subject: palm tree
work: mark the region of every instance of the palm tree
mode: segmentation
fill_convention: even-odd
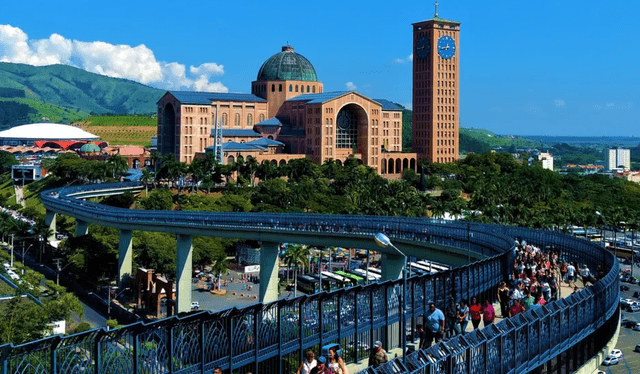
[[[118,174],[119,175],[125,172],[129,169],[128,166],[127,160],[121,156],[116,154],[110,156],[106,161],[108,170],[114,180]]]
[[[220,291],[220,282],[221,274],[226,273],[229,263],[228,259],[226,257],[225,253],[218,253],[214,258],[214,263],[212,267],[212,271],[215,275],[217,279],[216,289]]]
[[[142,175],[141,180],[143,183],[145,187],[145,196],[148,196],[148,185],[153,179],[153,177],[151,173],[148,169],[144,168],[142,170]]]
[[[303,270],[306,265],[310,264],[309,263],[309,256],[310,252],[307,246],[294,244],[290,244],[288,248],[284,258],[288,265],[289,270],[294,263],[294,296],[297,296],[297,280],[298,266],[302,264]]]

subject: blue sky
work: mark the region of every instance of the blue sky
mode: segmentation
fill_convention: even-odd
[[[325,1],[321,2],[269,1],[122,1],[96,2],[54,1],[5,1],[0,19],[0,60],[38,65],[64,63],[107,75],[127,78],[160,88],[238,92],[248,92],[262,63],[288,42],[312,62],[327,92],[352,87],[372,98],[385,98],[407,106],[411,106],[411,85],[412,23],[433,17],[434,7],[431,1],[373,2]],[[640,63],[640,21],[640,2],[631,0],[611,1],[576,0],[523,2],[503,1],[440,0],[440,17],[461,21],[460,64],[461,127],[486,128],[500,134],[607,136],[640,136]]]

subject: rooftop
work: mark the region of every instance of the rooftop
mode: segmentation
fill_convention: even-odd
[[[303,56],[295,52],[292,46],[287,45],[282,47],[282,51],[272,56],[264,62],[260,69],[256,81],[262,81],[287,80],[310,81],[314,82],[318,80],[315,69],[309,61]]]
[[[168,93],[175,97],[179,101],[183,104],[210,104],[214,101],[223,101],[246,102],[267,102],[266,100],[252,94],[236,93],[218,93],[204,92],[182,91],[168,91]]]
[[[0,132],[0,139],[18,139],[41,140],[94,140],[99,138],[99,137],[74,126],[54,123],[32,123],[13,127],[7,130]]]

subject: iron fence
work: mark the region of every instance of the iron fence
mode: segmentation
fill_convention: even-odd
[[[540,365],[575,344],[605,323],[617,308],[619,295],[616,260],[610,253],[588,242],[556,233],[503,226],[398,217],[345,216],[341,215],[127,211],[80,200],[83,192],[135,187],[136,183],[80,186],[44,192],[41,199],[48,210],[72,215],[88,221],[98,217],[103,224],[169,225],[177,229],[190,227],[287,233],[322,232],[351,237],[369,236],[382,231],[392,238],[420,245],[440,244],[491,255],[481,261],[440,273],[409,278],[405,318],[414,321],[426,311],[429,302],[433,301],[442,309],[450,297],[457,301],[475,296],[494,301],[497,284],[505,278],[513,261],[515,237],[541,246],[553,246],[565,259],[590,264],[605,264],[609,273],[592,287],[523,315],[448,341],[406,357],[408,368],[396,360],[379,369],[368,369],[376,373],[406,372],[419,373],[484,373],[525,372]],[[239,369],[265,373],[290,373],[296,370],[305,350],[316,350],[329,343],[341,343],[345,357],[354,361],[365,359],[374,340],[382,340],[387,348],[399,345],[408,332],[398,330],[402,316],[402,280],[397,280],[244,307],[240,309],[234,308],[214,313],[204,312],[147,323],[137,323],[109,331],[99,329],[68,336],[55,336],[17,346],[7,345],[0,347],[1,373],[210,373],[216,366],[234,372]],[[514,348],[521,339],[527,339],[526,350]]]

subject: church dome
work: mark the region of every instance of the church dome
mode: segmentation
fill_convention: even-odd
[[[260,69],[257,77],[257,81],[289,80],[307,81],[318,81],[315,69],[309,61],[303,56],[294,52],[294,48],[290,46],[283,46],[281,52],[274,55],[264,62]]]

